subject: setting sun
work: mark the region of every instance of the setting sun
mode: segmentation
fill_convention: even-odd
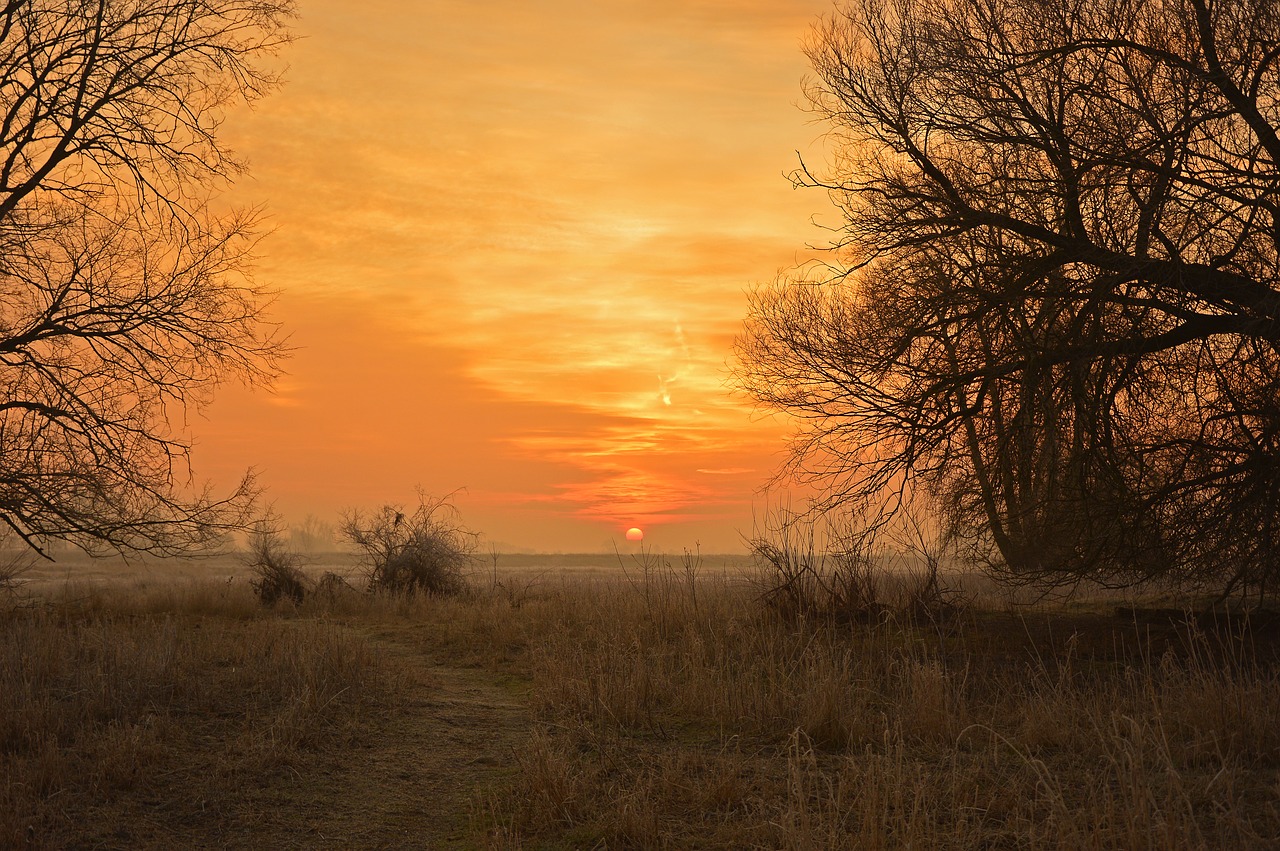
[[[254,464],[276,507],[291,519],[332,518],[348,507],[407,499],[418,484],[432,493],[460,491],[459,510],[499,548],[605,552],[611,529],[661,522],[676,540],[735,551],[752,520],[753,494],[773,469],[786,429],[782,421],[758,420],[724,386],[723,367],[747,309],[744,290],[801,260],[823,197],[796,192],[782,175],[814,136],[796,102],[807,64],[795,41],[828,2],[664,4],[449,3],[433,10],[402,0],[354,6],[338,0],[308,0],[288,55],[287,83],[259,107],[228,118],[227,142],[252,165],[253,180],[237,185],[232,201],[269,205],[274,232],[261,245],[257,277],[281,291],[274,310],[296,350],[273,394],[225,387],[201,427],[197,478],[231,482]]]
[[[629,541],[638,542],[644,540],[644,534],[643,530],[637,527],[632,527],[626,531],[626,539]]]

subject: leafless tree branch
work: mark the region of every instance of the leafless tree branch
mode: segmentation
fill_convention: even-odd
[[[825,481],[828,502],[884,513],[886,494],[930,493],[973,552],[1014,578],[1044,581],[1173,579],[1263,591],[1280,576],[1280,103],[1280,4],[1273,0],[1096,0],[857,0],[817,26],[808,48],[817,76],[807,87],[812,108],[830,127],[830,164],[823,175],[802,164],[794,182],[825,190],[844,216],[828,265],[757,292],[739,351],[739,378],[762,403],[798,415],[793,471]]]
[[[205,404],[222,381],[270,382],[284,348],[276,327],[261,318],[273,295],[248,274],[257,231],[255,210],[214,213],[211,201],[244,168],[217,138],[226,110],[261,97],[279,82],[261,62],[289,41],[290,0],[10,0],[0,6],[0,520],[38,551],[49,538],[69,538],[87,549],[171,554],[199,547],[247,521],[255,488],[251,474],[223,497],[193,484],[188,466],[190,442],[179,417]]]

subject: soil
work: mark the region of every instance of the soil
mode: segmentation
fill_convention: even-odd
[[[267,821],[249,826],[237,836],[227,836],[228,847],[265,848],[445,848],[474,846],[473,812],[480,792],[513,771],[516,749],[528,735],[529,719],[526,705],[492,671],[441,664],[408,632],[382,631],[369,636],[375,645],[404,664],[409,680],[404,703],[365,746],[339,751],[304,782],[286,783],[278,805],[264,800],[265,811],[286,814],[288,823],[276,826]]]
[[[499,783],[514,770],[516,748],[527,739],[530,721],[523,697],[494,672],[438,660],[410,628],[359,630],[378,650],[394,658],[407,679],[399,706],[354,735],[352,742],[310,753],[286,770],[263,777],[244,777],[238,790],[215,801],[168,800],[124,817],[128,833],[93,837],[87,848],[365,849],[429,849],[472,848],[485,843],[475,817],[485,789]]]

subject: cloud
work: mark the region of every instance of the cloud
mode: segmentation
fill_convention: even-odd
[[[220,440],[288,478],[300,504],[307,493],[368,496],[397,476],[468,485],[473,504],[541,512],[544,528],[597,540],[583,523],[610,522],[633,510],[662,522],[694,523],[739,510],[750,474],[770,467],[784,428],[756,422],[727,385],[726,359],[746,309],[745,290],[809,256],[810,218],[826,199],[793,191],[782,175],[816,135],[795,105],[805,65],[797,46],[809,21],[829,8],[825,0],[666,0],[441,2],[313,0],[307,4],[285,89],[227,124],[232,143],[253,165],[254,180],[241,183],[229,201],[268,204],[275,232],[263,242],[260,277],[286,290],[278,313],[304,346],[273,402],[233,398]],[[341,471],[326,478],[306,465]],[[498,532],[517,541],[526,528]]]

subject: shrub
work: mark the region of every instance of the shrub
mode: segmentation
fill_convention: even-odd
[[[331,600],[335,599],[347,594],[357,593],[342,575],[327,570],[320,578],[313,589],[313,594]]]
[[[279,528],[271,517],[256,522],[249,536],[249,553],[246,565],[254,571],[255,578],[251,580],[251,586],[263,604],[270,606],[287,599],[296,605],[302,603],[307,593],[307,579],[299,566],[302,560],[299,554],[288,549],[281,536]]]
[[[841,620],[878,621],[886,610],[882,598],[882,571],[863,541],[830,529],[820,530],[812,519],[783,512],[771,528],[757,534],[748,541],[762,584],[760,598],[768,605],[787,615],[825,615]]]
[[[450,497],[432,497],[420,491],[418,505],[408,514],[402,506],[387,505],[369,517],[355,510],[344,516],[341,534],[361,551],[363,565],[367,572],[370,591],[410,596],[418,592],[434,595],[451,595],[467,590],[466,570],[470,566],[477,542],[477,534],[461,525],[459,514]]]
[[[761,601],[787,616],[823,616],[839,621],[873,623],[892,617],[918,624],[939,624],[951,620],[959,611],[955,593],[944,583],[940,573],[950,542],[934,526],[920,520],[911,509],[902,509],[891,526],[860,528],[853,519],[813,513],[796,513],[780,509],[747,542],[756,567]]]
[[[23,583],[22,576],[31,567],[31,559],[25,554],[8,554],[0,557],[0,611],[18,604],[23,596],[22,587]]]

